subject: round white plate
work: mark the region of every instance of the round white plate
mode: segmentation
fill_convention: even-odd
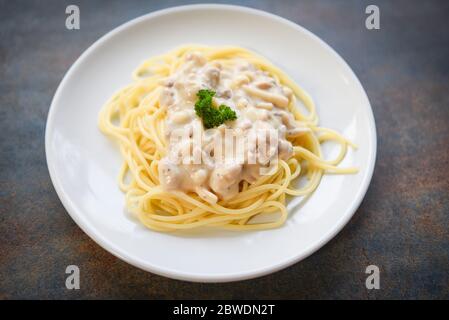
[[[223,282],[257,277],[282,269],[310,255],[337,234],[355,212],[367,190],[374,167],[376,151],[376,135],[373,114],[365,92],[355,75],[341,57],[319,38],[303,28],[282,18],[264,12],[237,6],[213,5],[192,5],[158,11],[133,20],[110,32],[95,43],[78,59],[65,76],[52,101],[46,128],[46,155],[51,178],[62,203],[76,223],[97,243],[116,256],[139,268],[172,278],[204,282]],[[338,130],[358,145],[359,150],[349,152],[341,166],[357,166],[361,171],[355,175],[326,175],[318,188],[308,200],[293,199],[289,205],[289,217],[284,227],[266,231],[239,232],[212,230],[182,233],[160,233],[146,229],[126,213],[123,194],[118,188],[116,179],[122,160],[117,146],[101,133],[97,126],[98,112],[106,100],[117,90],[131,81],[131,73],[142,60],[187,43],[242,46],[260,53],[284,70],[314,97],[321,125]],[[337,147],[327,146],[325,155],[331,156],[337,152]]]

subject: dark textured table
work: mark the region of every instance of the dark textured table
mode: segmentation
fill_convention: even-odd
[[[372,182],[364,201],[349,224],[327,245],[307,259],[275,274],[252,280],[225,284],[201,284],[172,280],[139,270],[109,254],[82,232],[65,211],[54,190],[47,171],[44,147],[45,122],[52,97],[64,74],[81,53],[97,39],[113,28],[133,18],[158,9],[181,4],[177,1],[0,1],[0,121],[1,125],[0,192],[0,299],[21,298],[150,298],[276,298],[356,298],[365,299],[388,298],[449,298],[449,24],[449,1],[443,1],[243,1],[239,4],[266,10],[295,21],[319,36],[339,52],[359,77],[370,98],[377,124],[378,136],[378,158]],[[81,12],[81,30],[70,31],[65,28],[65,7],[71,3],[79,5]],[[65,286],[65,267],[72,263],[81,268],[81,290],[67,290]],[[365,9],[368,4],[378,4],[381,13],[380,30],[366,30],[365,25]],[[365,286],[365,269],[370,263],[380,267],[381,289],[368,291]]]

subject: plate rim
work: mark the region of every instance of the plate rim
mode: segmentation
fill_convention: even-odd
[[[239,5],[217,4],[191,4],[166,8],[148,13],[132,19],[112,29],[98,39],[83,52],[70,67],[59,84],[53,98],[48,112],[45,130],[45,149],[46,161],[51,180],[57,194],[66,211],[79,227],[95,242],[101,247],[120,259],[142,270],[173,279],[195,282],[209,283],[230,282],[256,278],[279,271],[303,260],[321,248],[337,235],[355,214],[365,196],[373,176],[377,153],[377,131],[372,107],[366,92],[356,74],[345,60],[329,45],[323,40],[302,26],[281,16],[258,9]],[[368,103],[363,105],[367,112],[369,122],[372,150],[368,154],[369,161],[366,173],[362,180],[361,185],[349,206],[336,224],[320,240],[301,253],[271,265],[248,271],[237,273],[209,275],[200,275],[160,267],[127,254],[111,243],[92,226],[86,220],[63,189],[50,154],[50,134],[53,130],[56,104],[61,95],[66,83],[81,62],[85,59],[98,47],[119,32],[143,21],[164,15],[178,12],[209,9],[214,10],[222,9],[233,11],[242,12],[265,17],[290,26],[312,38],[329,51],[345,69],[349,70],[354,77],[356,85]]]

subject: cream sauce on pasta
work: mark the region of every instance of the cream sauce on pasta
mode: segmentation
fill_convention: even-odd
[[[164,80],[160,98],[161,107],[166,108],[165,133],[168,143],[168,154],[158,162],[159,180],[164,189],[196,193],[207,202],[214,203],[220,199],[227,200],[238,194],[242,182],[255,183],[260,177],[260,169],[267,166],[268,161],[275,157],[285,160],[293,156],[293,146],[286,138],[298,136],[307,130],[289,111],[288,107],[292,100],[293,93],[288,87],[280,85],[278,80],[243,59],[221,60],[208,61],[200,52],[193,52],[186,55],[186,61],[175,74]],[[197,99],[196,93],[202,89],[208,89],[216,92],[213,101],[215,108],[223,104],[228,106],[236,112],[237,120],[227,122],[214,129],[204,129],[200,118],[195,113],[194,106]],[[217,157],[216,144],[212,143],[218,138],[226,145],[226,139],[235,139],[236,136],[247,140],[265,131],[273,130],[277,133],[275,146],[269,143],[267,148],[262,148],[258,145],[262,139],[257,140],[253,143],[243,143],[245,157],[240,161],[236,161],[234,153],[226,154],[220,153],[221,157]],[[182,151],[188,150],[192,153],[198,152],[202,159],[201,163],[186,163],[178,160]],[[188,132],[181,140],[171,139],[177,131]],[[195,134],[201,135],[200,145],[195,144]],[[234,136],[226,134],[226,129],[232,129]],[[255,163],[250,161],[255,153],[257,159]]]

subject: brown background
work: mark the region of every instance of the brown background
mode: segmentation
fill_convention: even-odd
[[[112,256],[83,233],[64,210],[52,186],[46,166],[44,147],[45,122],[51,99],[64,74],[81,53],[97,39],[111,29],[131,19],[154,10],[184,3],[180,1],[0,1],[0,119],[1,123],[0,194],[0,298],[194,298],[422,298],[449,298],[449,181],[448,177],[449,149],[449,1],[236,1],[232,2],[269,11],[295,21],[319,36],[339,52],[359,77],[370,98],[377,124],[378,136],[378,157],[372,183],[360,208],[342,232],[323,248],[305,260],[277,273],[257,279],[227,284],[200,284],[171,280],[139,270]],[[381,30],[369,31],[364,26],[365,6],[376,3],[381,9]],[[81,12],[81,30],[71,32],[65,28],[65,7],[71,3],[79,5]],[[65,288],[65,267],[72,263],[81,268],[81,290],[71,292]],[[365,288],[365,269],[370,263],[381,267],[381,290],[370,291]]]

